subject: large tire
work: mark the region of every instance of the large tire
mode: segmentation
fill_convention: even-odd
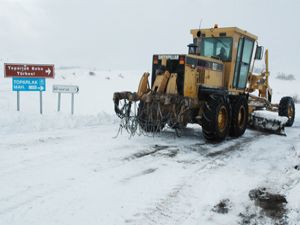
[[[216,142],[224,140],[227,135],[228,135],[230,126],[230,109],[229,104],[225,101],[223,97],[217,96],[209,96],[206,103],[204,104],[202,122],[202,129],[203,135],[207,140],[212,141],[216,141]]]
[[[156,108],[151,108],[151,105],[146,105],[148,104],[141,101],[139,104],[138,111],[138,122],[142,130],[146,132],[160,132],[164,127],[165,126],[165,122],[159,121],[162,119],[154,117],[155,118],[152,118],[154,114],[158,111],[157,110]],[[151,114],[153,115],[148,115]]]
[[[292,97],[287,96],[280,99],[279,107],[278,112],[279,116],[284,116],[288,117],[288,120],[285,125],[289,127],[291,127],[293,125],[295,116],[295,106],[294,101]]]
[[[247,127],[248,117],[248,102],[246,96],[238,96],[240,97],[235,97],[232,101],[231,106],[232,112],[232,116],[231,127],[229,133],[230,136],[234,137],[238,137],[243,135]]]

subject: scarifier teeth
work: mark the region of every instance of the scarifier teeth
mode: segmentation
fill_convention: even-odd
[[[274,119],[271,119],[255,115],[251,114],[249,119],[248,124],[251,128],[256,129],[261,131],[265,131],[267,132],[286,136],[285,129],[284,131],[285,125],[282,121]]]

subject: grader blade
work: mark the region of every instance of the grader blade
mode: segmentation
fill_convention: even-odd
[[[282,135],[286,136],[285,129],[285,125],[287,121],[287,119],[288,118],[275,115],[273,112],[263,111],[256,111],[252,113],[251,112],[248,124],[251,128],[258,130],[267,132],[275,134]]]

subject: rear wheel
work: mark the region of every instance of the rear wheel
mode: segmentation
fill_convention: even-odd
[[[204,106],[203,112],[202,123],[202,129],[203,135],[207,140],[214,141],[222,141],[228,135],[230,124],[230,112],[228,103],[225,101],[223,97],[215,96],[209,96],[207,101]]]
[[[248,118],[248,105],[247,98],[244,96],[240,96],[233,100],[233,101],[231,105],[232,107],[232,116],[231,127],[229,132],[230,136],[234,137],[238,137],[244,134],[245,131],[247,126]]]
[[[280,99],[279,107],[278,112],[279,116],[284,116],[288,117],[288,120],[285,125],[290,127],[291,126],[293,125],[295,116],[295,108],[294,101],[292,97],[287,96]]]

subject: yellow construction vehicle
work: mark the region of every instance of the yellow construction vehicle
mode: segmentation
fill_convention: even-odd
[[[285,126],[293,126],[295,111],[294,100],[290,97],[283,97],[279,104],[271,104],[272,92],[268,80],[270,74],[268,63],[268,50],[264,52],[263,47],[258,45],[256,36],[244,30],[234,27],[219,28],[216,24],[213,28],[203,29],[192,29],[193,42],[188,45],[188,54],[164,54],[154,55],[151,80],[149,85],[149,73],[143,73],[137,92],[116,92],[113,97],[116,114],[122,119],[122,126],[132,133],[136,132],[139,126],[143,132],[159,132],[167,125],[175,129],[182,129],[189,123],[196,123],[202,126],[203,137],[211,141],[221,141],[227,136],[238,137],[244,134],[247,125],[257,128],[283,134]],[[253,74],[254,63],[257,60],[262,60],[265,55],[265,71],[260,74]],[[278,117],[271,117],[261,111],[278,112]]]

